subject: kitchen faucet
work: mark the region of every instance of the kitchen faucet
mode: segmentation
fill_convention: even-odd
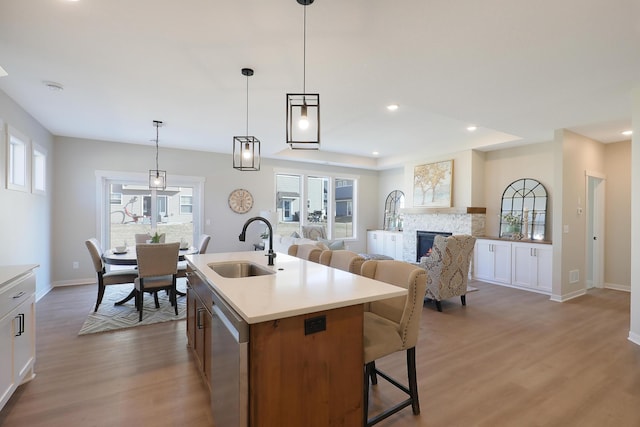
[[[267,226],[269,231],[269,245],[268,252],[266,256],[268,256],[268,265],[273,267],[274,263],[274,259],[276,255],[273,250],[273,231],[272,226],[268,220],[262,217],[258,216],[257,217],[253,217],[247,220],[244,225],[241,233],[239,236],[240,241],[244,242],[246,238],[246,232],[248,225],[255,221],[260,221],[264,222]]]

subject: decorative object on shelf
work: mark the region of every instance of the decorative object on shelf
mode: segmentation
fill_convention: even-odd
[[[392,231],[401,230],[402,228],[402,216],[400,213],[400,209],[404,207],[405,194],[400,190],[393,190],[388,195],[385,202],[384,225],[384,230]]]
[[[545,235],[546,210],[548,198],[547,192],[543,184],[534,179],[528,178],[523,178],[513,182],[504,190],[501,202],[500,225],[499,237],[504,238],[531,240],[545,240]]]
[[[287,93],[286,126],[286,133],[287,143],[291,149],[306,150],[318,150],[320,145],[320,108],[319,93],[306,93],[306,7],[314,2],[314,0],[297,0],[298,3],[304,6],[303,43],[303,89],[302,93]]]
[[[166,189],[166,170],[159,170],[158,162],[159,146],[159,128],[163,126],[163,121],[154,120],[153,124],[156,128],[156,137],[155,141],[156,149],[156,170],[149,170],[149,189],[155,189],[162,190]]]
[[[242,68],[241,72],[247,79],[247,85],[246,94],[247,99],[246,108],[246,127],[244,136],[234,136],[233,141],[233,168],[243,171],[260,171],[260,141],[254,136],[249,136],[248,128],[249,116],[249,90],[248,85],[249,77],[254,74],[253,69],[247,68]]]
[[[228,199],[228,203],[231,210],[237,213],[242,214],[247,213],[253,206],[253,196],[248,190],[244,189],[234,189],[230,194]]]
[[[413,202],[414,206],[435,207],[451,207],[451,198],[453,167],[453,160],[448,160],[439,162],[416,166],[414,169],[414,185]]]

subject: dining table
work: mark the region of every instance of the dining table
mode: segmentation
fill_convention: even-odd
[[[135,246],[128,246],[125,251],[119,252],[114,249],[109,249],[103,253],[102,257],[105,264],[124,266],[137,266],[137,255]],[[179,249],[178,261],[184,261],[186,255],[198,254],[198,249],[192,246],[183,249]],[[115,305],[121,305],[135,297],[135,286],[130,293],[123,299],[115,303]],[[176,292],[182,296],[186,295],[185,293],[178,291]]]

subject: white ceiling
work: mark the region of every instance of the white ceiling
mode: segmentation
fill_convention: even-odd
[[[155,137],[154,119],[167,123],[160,131],[160,146],[231,153],[233,135],[245,135],[247,82],[240,69],[251,66],[256,72],[249,80],[249,134],[260,138],[264,157],[296,159],[378,169],[396,166],[417,156],[434,156],[470,148],[485,149],[552,140],[554,129],[566,128],[606,143],[628,139],[619,132],[631,128],[631,89],[640,86],[640,3],[636,0],[341,0],[317,0],[307,8],[307,91],[320,93],[322,121],[321,152],[288,151],[285,142],[285,93],[302,92],[303,56],[303,7],[293,0],[185,0],[171,2],[151,0],[0,0],[0,65],[9,75],[0,78],[0,88],[55,135],[150,145]],[[62,92],[49,91],[42,81],[54,81],[65,86]],[[391,114],[384,106],[395,102],[401,107]],[[465,130],[470,123],[480,126],[475,133]]]

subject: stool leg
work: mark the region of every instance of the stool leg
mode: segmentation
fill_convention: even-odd
[[[416,372],[416,368],[415,347],[407,349],[407,365],[409,388],[410,392],[412,409],[414,415],[420,414],[420,410],[418,394],[418,390]]]

